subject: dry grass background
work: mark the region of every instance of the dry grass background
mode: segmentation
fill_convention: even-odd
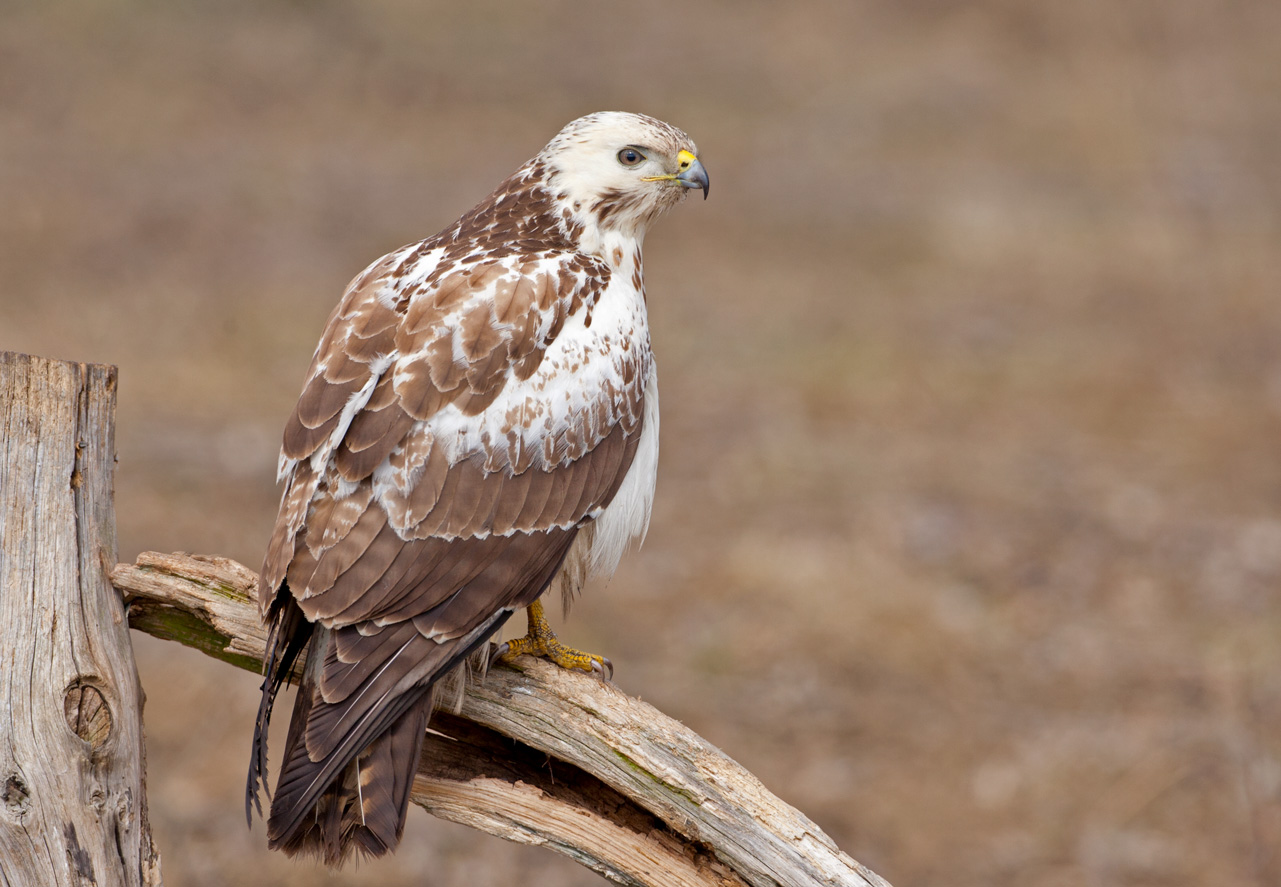
[[[471,205],[572,117],[605,107],[645,111],[681,124],[697,139],[715,185],[709,202],[690,201],[650,235],[647,270],[663,390],[663,463],[651,538],[610,586],[577,606],[563,635],[613,656],[620,686],[686,721],[816,820],[847,851],[899,885],[1271,885],[1281,881],[1281,68],[1275,60],[1281,5],[1266,1],[837,0],[803,3],[246,3],[7,3],[0,14],[0,348],[120,365],[118,512],[121,559],[147,549],[224,553],[256,567],[275,511],[274,449],[323,321],[347,280],[383,251],[434,232]],[[508,845],[414,812],[398,856],[335,876],[267,853],[239,806],[257,681],[178,647],[136,638],[145,689],[152,818],[169,885],[598,884],[596,877],[545,851]]]

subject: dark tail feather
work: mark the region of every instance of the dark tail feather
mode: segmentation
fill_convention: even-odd
[[[281,687],[289,682],[294,663],[312,635],[313,625],[305,620],[301,610],[290,600],[285,609],[273,619],[267,642],[262,693],[251,746],[251,760],[247,780],[245,806],[247,820],[252,828],[254,808],[261,814],[260,788],[265,788],[267,779],[267,730],[276,698]]]
[[[368,857],[378,857],[396,848],[403,833],[412,786],[430,712],[430,696],[404,713],[393,725],[350,762],[320,795],[310,810],[304,809],[300,818],[297,808],[278,810],[274,801],[268,825],[269,845],[290,855],[305,854],[318,856],[330,867],[343,864],[354,849]],[[308,762],[301,766],[310,773],[322,765]],[[290,756],[286,768],[298,757]]]
[[[410,792],[432,705],[431,687],[419,687],[387,701],[360,729],[350,732],[331,753],[314,761],[307,750],[306,733],[314,706],[320,704],[318,682],[329,632],[317,631],[295,702],[282,763],[267,824],[269,846],[290,854],[316,854],[328,865],[340,865],[354,849],[374,857],[395,848],[403,832]]]
[[[335,704],[323,701],[319,687],[333,635],[330,629],[304,624],[311,635],[307,661],[294,704],[281,769],[271,801],[267,827],[269,846],[291,855],[302,853],[319,855],[327,865],[339,865],[355,850],[372,857],[392,851],[402,836],[408,804],[432,706],[435,679],[456,667],[508,618],[510,611],[503,609],[456,644],[427,644],[428,650],[442,661],[418,663],[428,675],[423,682],[391,696],[385,687],[364,704],[363,713],[334,743],[320,742],[326,748],[313,760],[307,746],[308,731],[327,718]],[[250,772],[251,790],[265,773],[265,721],[261,723]],[[264,696],[263,713],[269,713],[275,692]]]
[[[360,811],[361,828],[353,830],[351,839],[357,848],[367,856],[375,857],[394,849],[403,833],[412,786],[424,740],[430,706],[421,706],[409,712],[359,759]]]

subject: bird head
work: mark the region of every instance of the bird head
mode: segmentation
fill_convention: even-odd
[[[640,238],[651,221],[668,208],[683,200],[689,188],[702,188],[705,198],[709,188],[708,174],[698,158],[695,144],[684,132],[664,122],[643,115],[621,112],[598,112],[570,122],[537,156],[548,170],[550,189],[579,223]]]

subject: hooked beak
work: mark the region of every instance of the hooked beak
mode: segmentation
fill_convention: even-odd
[[[675,179],[688,188],[701,188],[706,199],[709,192],[709,177],[707,171],[695,155],[683,149],[678,155],[678,160],[681,170]]]
[[[706,200],[709,190],[709,177],[704,167],[698,159],[692,152],[682,149],[677,156],[680,173],[646,177],[644,181],[675,181],[687,188],[701,188]]]

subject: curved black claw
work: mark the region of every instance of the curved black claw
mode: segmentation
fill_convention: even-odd
[[[611,660],[606,657],[601,656],[598,663],[594,658],[592,662],[592,671],[606,684],[612,683],[612,679],[614,674],[614,668]]]

